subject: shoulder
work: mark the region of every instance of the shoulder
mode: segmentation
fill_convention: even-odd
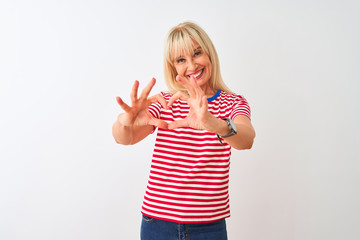
[[[244,102],[248,103],[247,102],[244,96],[242,95],[240,95],[236,93],[231,93],[223,91],[222,91],[220,95],[221,100],[235,103],[236,102]]]

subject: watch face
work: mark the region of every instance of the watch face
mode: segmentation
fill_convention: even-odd
[[[233,121],[229,118],[226,118],[222,120],[228,121],[227,122],[228,126],[230,131],[229,132],[227,135],[223,136],[222,137],[224,138],[232,136],[236,134],[237,134],[237,130],[236,126]]]
[[[237,129],[235,124],[234,123],[230,118],[228,122],[230,129],[231,127],[231,131],[235,134],[237,133]]]

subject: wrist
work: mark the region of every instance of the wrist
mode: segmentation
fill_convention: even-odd
[[[220,135],[224,135],[228,134],[229,130],[227,123],[225,121],[210,114],[211,116],[204,122],[207,123],[203,125],[205,125],[205,130],[207,130],[209,132],[215,133]]]
[[[228,133],[224,135],[220,133],[216,133],[218,139],[221,145],[223,145],[222,138],[225,138],[233,136],[237,134],[237,128],[235,124],[231,119],[227,117],[227,118],[220,119],[226,122],[228,130]]]
[[[119,114],[117,118],[117,122],[121,127],[126,129],[127,128],[132,128],[134,124],[133,121],[129,120],[129,119],[126,115],[126,113],[123,113]]]
[[[227,117],[228,118],[223,118],[222,121],[223,119],[226,123],[228,128],[228,133],[225,135],[221,135],[222,138],[225,138],[230,137],[237,134],[237,128],[235,124],[232,120],[233,119],[231,119]]]

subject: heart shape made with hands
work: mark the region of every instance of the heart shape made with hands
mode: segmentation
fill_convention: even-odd
[[[210,119],[215,118],[208,110],[208,105],[207,98],[202,88],[198,84],[196,80],[193,76],[189,79],[183,76],[177,75],[176,79],[187,91],[188,95],[181,91],[176,92],[173,96],[169,99],[168,106],[171,106],[177,99],[181,99],[186,101],[190,107],[189,114],[184,119],[171,122],[168,126],[169,129],[173,129],[181,127],[190,127],[196,129],[202,129],[206,130],[207,129],[206,125]]]
[[[208,110],[208,105],[207,98],[202,88],[199,86],[194,77],[187,79],[186,77],[178,75],[176,79],[186,90],[188,94],[182,91],[178,91],[170,98],[168,102],[159,94],[149,97],[151,91],[156,82],[155,77],[150,81],[142,91],[139,97],[138,96],[139,81],[135,81],[130,94],[131,106],[125,103],[120,97],[115,97],[118,103],[125,113],[121,115],[118,120],[120,121],[123,126],[136,126],[153,125],[161,128],[170,129],[174,129],[182,127],[190,127],[196,129],[201,129],[208,130],[207,124],[215,118]],[[185,100],[188,104],[190,108],[189,113],[184,119],[178,120],[168,123],[162,120],[156,118],[151,115],[148,108],[152,103],[159,102],[165,109],[169,109],[177,99]]]

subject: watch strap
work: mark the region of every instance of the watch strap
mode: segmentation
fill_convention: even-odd
[[[228,125],[228,127],[230,131],[229,133],[223,136],[221,136],[218,134],[216,134],[219,141],[222,146],[223,144],[223,143],[221,139],[222,138],[226,138],[237,134],[237,130],[235,125],[231,119],[229,118],[223,118],[222,120],[226,121]]]
[[[229,133],[223,136],[220,137],[225,138],[235,135],[236,133],[237,135],[237,130],[235,125],[231,119],[229,118],[223,118],[222,120],[226,121],[229,129],[230,131]]]

